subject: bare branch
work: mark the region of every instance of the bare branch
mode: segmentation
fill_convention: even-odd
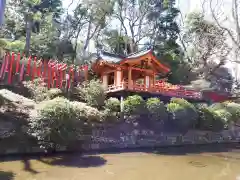
[[[217,25],[222,29],[226,31],[233,42],[238,49],[240,49],[240,45],[235,38],[231,30],[227,28],[220,24],[220,23],[217,17],[216,16],[214,11],[212,7],[212,0],[210,0],[210,8],[212,16]]]

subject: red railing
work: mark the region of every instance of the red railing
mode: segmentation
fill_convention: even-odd
[[[138,92],[147,92],[160,94],[169,96],[186,98],[199,99],[203,98],[201,92],[196,91],[192,90],[178,89],[167,87],[159,86],[155,86],[147,87],[143,84],[135,84],[131,85],[127,84],[129,83],[123,82],[119,85],[111,85],[107,88],[106,92],[114,92],[122,90],[130,90]]]

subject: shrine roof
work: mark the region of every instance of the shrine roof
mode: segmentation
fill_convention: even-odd
[[[125,58],[126,58],[125,56],[121,55],[119,55],[103,51],[99,53],[99,58],[97,59],[101,59],[108,62],[115,63],[119,63]]]
[[[146,49],[135,53],[133,53],[126,57],[126,59],[128,59],[137,58],[145,55],[152,51],[152,49],[148,49],[146,50]]]
[[[129,56],[115,54],[104,51],[101,51],[99,54],[99,58],[97,59],[101,59],[105,61],[115,63],[119,63],[123,60],[130,59],[128,60],[140,57],[145,55],[152,51],[153,50],[149,49],[145,50],[147,49],[144,50],[127,55]]]

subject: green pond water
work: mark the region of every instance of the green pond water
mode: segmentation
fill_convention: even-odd
[[[147,152],[136,152],[114,153],[110,153],[90,155],[71,154],[65,155],[59,155],[54,157],[14,158],[2,158],[0,162],[0,180],[240,180],[240,149],[234,148],[214,151],[216,150],[201,150],[196,147],[194,151],[189,150],[189,148],[185,147],[183,148],[169,148]]]

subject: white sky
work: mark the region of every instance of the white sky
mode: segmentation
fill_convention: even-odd
[[[177,7],[179,8],[183,15],[183,17],[184,17],[191,12],[196,12],[198,11],[203,12],[202,10],[203,8],[201,7],[204,7],[204,12],[206,16],[210,20],[211,20],[211,16],[209,0],[176,0]],[[221,21],[229,27],[231,27],[231,15],[230,11],[231,7],[231,0],[213,0],[213,7],[217,6],[217,7],[221,9],[222,13],[223,12],[225,13],[220,15],[225,18]],[[64,8],[68,8],[70,13],[74,8],[79,0],[62,0]],[[234,64],[227,64],[227,68],[228,67],[233,70],[234,69],[238,71],[236,68],[239,68],[237,64],[237,66]],[[95,51],[94,44],[92,43],[90,43],[89,51]],[[113,21],[111,25],[111,27],[115,27],[118,26],[118,22],[114,21]],[[204,5],[205,6],[202,6],[203,2],[205,2]],[[72,2],[72,4],[69,8],[69,3],[70,5]],[[240,70],[239,72],[239,78],[240,76]],[[226,20],[225,17],[228,17]]]
[[[185,15],[199,7],[200,7],[199,5],[201,4],[201,0],[176,0],[177,4],[177,5],[183,14],[184,15]],[[71,12],[77,4],[78,2],[78,0],[62,0],[63,6],[66,9],[68,9],[68,12],[71,13]],[[119,25],[117,21],[113,21],[111,24],[111,26],[112,28],[120,26]],[[92,43],[90,43],[89,51],[94,51],[94,44]]]

